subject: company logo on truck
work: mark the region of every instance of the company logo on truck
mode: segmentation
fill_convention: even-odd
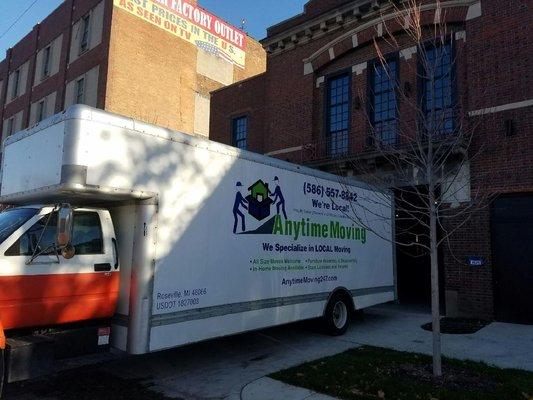
[[[273,179],[274,190],[272,191],[268,183],[260,179],[248,187],[244,195],[244,187],[241,181],[236,183],[236,192],[233,210],[234,221],[233,234],[256,234],[292,237],[296,241],[304,237],[355,241],[365,244],[367,240],[367,233],[365,228],[358,226],[354,223],[344,224],[335,220],[317,222],[307,218],[292,220],[287,217],[285,199],[278,176]],[[250,229],[250,224],[255,227]]]
[[[260,179],[248,187],[246,198],[243,194],[243,186],[241,182],[236,182],[236,192],[233,210],[234,220],[233,233],[249,233],[268,234],[273,232],[275,217],[268,219],[272,214],[272,206],[275,205],[276,217],[281,215],[287,220],[287,215],[285,205],[285,198],[279,182],[279,178],[276,175],[273,180],[273,184],[276,189],[272,192],[268,183]],[[267,220],[263,225],[252,231],[246,230],[248,215],[255,220],[261,222]]]

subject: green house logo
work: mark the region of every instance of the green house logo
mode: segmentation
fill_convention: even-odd
[[[278,176],[275,176],[273,180],[274,191],[271,191],[268,183],[261,179],[258,180],[247,189],[247,195],[243,194],[243,186],[241,181],[236,183],[236,191],[233,209],[234,222],[233,229],[233,233],[260,234],[272,234],[274,223],[276,216],[272,216],[272,205],[278,215],[283,215],[287,220],[287,214],[285,208],[285,199],[280,185]],[[263,222],[260,227],[251,230],[246,229],[248,215],[257,221]]]
[[[246,198],[248,205],[248,210],[249,214],[255,218],[256,220],[261,221],[266,218],[270,216],[271,208],[273,201],[270,197],[270,191],[267,183],[263,182],[262,180],[259,180],[247,189],[251,193]]]

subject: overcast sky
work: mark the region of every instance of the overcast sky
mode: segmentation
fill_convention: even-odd
[[[260,39],[266,37],[266,28],[302,12],[303,6],[308,0],[199,0],[199,4],[216,15],[239,27],[243,18],[246,19],[246,30],[253,38]],[[0,0],[0,60],[4,58],[6,49],[14,45],[31,30],[34,25],[41,21],[57,7],[61,4],[63,0]],[[29,11],[22,15],[27,10]]]

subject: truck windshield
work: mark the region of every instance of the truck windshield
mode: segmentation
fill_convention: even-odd
[[[14,209],[10,209],[0,213],[0,243],[2,243],[14,232],[19,228],[26,222],[35,215],[36,215],[39,210],[34,208],[18,208]]]

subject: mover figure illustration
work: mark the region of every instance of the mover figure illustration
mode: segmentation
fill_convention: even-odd
[[[242,221],[242,231],[244,232],[246,229],[245,222],[245,218],[244,214],[240,211],[240,207],[242,207],[246,210],[248,210],[247,201],[243,196],[240,191],[242,184],[241,182],[237,182],[236,187],[237,187],[237,191],[233,209],[234,219],[234,224],[233,233],[237,233],[238,222],[239,216]]]
[[[280,212],[280,208],[282,209],[283,213],[285,219],[287,219],[287,216],[285,208],[285,200],[283,194],[279,185],[279,178],[276,176],[274,180],[276,187],[273,194],[274,196],[273,204],[274,202],[276,205],[277,213],[279,216]]]

